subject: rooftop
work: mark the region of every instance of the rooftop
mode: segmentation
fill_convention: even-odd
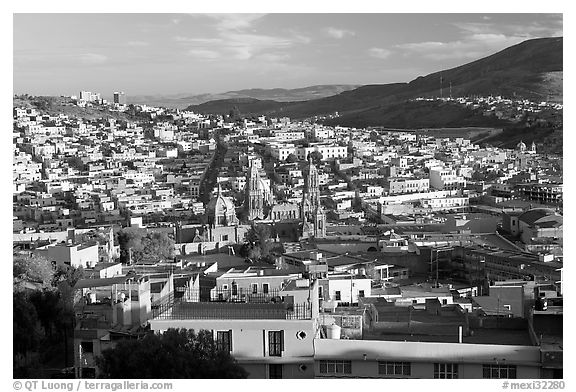
[[[240,303],[218,302],[187,302],[179,301],[162,306],[154,311],[154,319],[186,320],[205,319],[217,320],[236,319],[251,320],[274,319],[290,320],[291,319],[311,319],[311,306],[307,304],[265,303]]]
[[[129,280],[133,280],[138,281],[143,276],[133,275],[129,275],[125,276],[119,276],[108,278],[84,279],[79,280],[74,287],[76,289],[88,288],[103,287],[111,286],[115,284],[120,284],[128,282]]]

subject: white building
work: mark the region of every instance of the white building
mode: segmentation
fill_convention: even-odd
[[[406,178],[392,177],[388,179],[389,189],[389,194],[393,195],[411,193],[428,192],[430,187],[430,179],[420,179]]]
[[[440,190],[450,190],[461,189],[466,186],[466,182],[465,178],[457,175],[455,170],[449,168],[439,167],[435,167],[430,169],[430,186],[435,189]]]

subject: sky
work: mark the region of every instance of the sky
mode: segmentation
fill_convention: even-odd
[[[38,95],[76,95],[82,90],[99,92],[105,97],[110,97],[113,91],[121,90],[130,95],[155,95],[216,93],[249,88],[294,88],[323,84],[377,84],[409,81],[426,74],[460,65],[481,58],[528,39],[563,35],[563,14],[430,14],[350,13],[322,14],[303,13],[283,14],[169,14],[165,13],[125,14],[15,13],[13,17],[13,73],[14,93]]]

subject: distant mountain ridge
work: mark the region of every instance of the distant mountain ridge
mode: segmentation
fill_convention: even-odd
[[[265,89],[259,88],[247,89],[211,94],[210,93],[194,95],[184,94],[136,96],[129,98],[129,103],[155,105],[167,107],[185,108],[190,105],[197,105],[211,101],[232,99],[239,98],[251,98],[261,100],[273,100],[277,102],[293,102],[304,101],[332,96],[359,87],[359,85],[351,85],[340,84],[336,85],[318,85],[292,89],[278,88]]]
[[[389,114],[389,110],[403,111],[402,105],[408,100],[418,97],[438,97],[442,86],[442,94],[447,97],[451,92],[453,96],[498,95],[541,101],[545,100],[562,101],[563,37],[553,37],[528,40],[481,59],[450,69],[419,77],[408,83],[398,83],[378,85],[367,85],[332,96],[303,102],[281,102],[269,100],[226,100],[211,101],[198,105],[192,105],[187,108],[198,113],[227,114],[234,105],[244,114],[265,114],[275,116],[288,116],[296,119],[339,112],[341,116],[329,122],[333,124],[356,126],[380,125],[401,126]],[[404,118],[401,122],[403,126],[411,127],[410,118]],[[432,105],[429,110],[435,110]]]

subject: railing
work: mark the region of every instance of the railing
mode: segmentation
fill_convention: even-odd
[[[279,290],[271,290],[267,293],[259,292],[253,292],[253,290],[240,288],[236,289],[223,289],[216,288],[212,289],[188,289],[183,291],[183,300],[191,302],[234,302],[257,303],[277,303],[282,301]]]
[[[199,319],[279,319],[292,320],[311,319],[312,315],[312,307],[310,303],[295,304],[287,302],[282,302],[281,297],[271,297],[272,300],[266,302],[232,301],[189,301],[182,298],[175,298],[172,294],[156,301],[152,305],[152,316],[156,319],[172,320]]]
[[[295,319],[299,320],[304,319],[311,319],[312,315],[312,309],[311,304],[307,303],[303,303],[301,304],[287,305],[286,319]]]
[[[168,295],[160,298],[152,302],[151,306],[152,314],[153,318],[157,318],[160,315],[170,310],[174,305],[176,303],[181,301],[181,298],[175,298],[174,294],[173,292]]]

